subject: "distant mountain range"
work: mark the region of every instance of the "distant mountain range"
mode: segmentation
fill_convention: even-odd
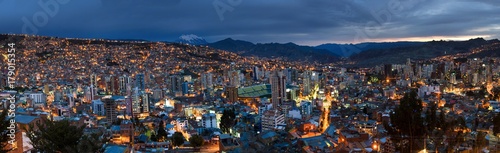
[[[404,63],[408,57],[413,60],[425,60],[445,55],[451,55],[462,54],[467,57],[477,57],[481,58],[494,56],[499,57],[500,55],[500,42],[498,39],[488,40],[484,40],[482,37],[465,41],[435,41],[425,42],[420,45],[389,48],[370,49],[362,52],[351,55],[349,59],[357,64],[351,66],[368,67],[380,64],[397,64]]]
[[[500,57],[500,41],[496,39],[492,40],[486,40],[482,38],[471,39],[466,41],[440,41],[418,42],[391,42],[371,43],[349,44],[323,44],[315,47],[307,46],[302,46],[292,43],[281,44],[279,43],[270,43],[256,44],[241,40],[235,40],[228,38],[217,42],[206,44],[208,46],[219,49],[234,52],[243,56],[254,56],[272,58],[280,57],[294,61],[304,61],[325,63],[341,61],[341,59],[349,61],[353,64],[342,66],[355,67],[370,67],[382,64],[404,64],[407,58],[414,60],[426,60],[445,55],[455,55],[460,53],[464,56],[472,58],[473,57]],[[477,52],[472,53],[472,49]],[[481,53],[476,51],[481,49]]]
[[[208,43],[205,39],[196,35],[190,34],[188,35],[183,35],[178,38],[175,42],[180,43],[194,45],[203,45]]]
[[[348,44],[339,44],[329,43],[320,45],[315,47],[315,48],[328,50],[340,56],[345,57],[350,57],[351,55],[359,53],[364,51],[376,49],[387,49],[401,47],[419,46],[424,44],[424,42],[382,42],[380,43],[370,43]]]
[[[296,61],[318,62],[323,63],[335,62],[340,59],[338,55],[325,49],[319,49],[314,47],[306,46],[302,46],[292,43],[287,43],[283,44],[279,43],[260,43],[256,44],[249,42],[240,40],[236,40],[229,38],[223,40],[212,43],[207,44],[207,46],[223,50],[234,52],[239,54],[243,56],[253,56],[269,58],[281,58],[285,60]]]

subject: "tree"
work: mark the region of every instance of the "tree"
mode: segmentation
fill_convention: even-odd
[[[476,136],[476,138],[475,142],[473,146],[474,146],[474,149],[479,150],[488,144],[488,142],[485,137],[486,137],[487,133],[483,132],[478,132]],[[480,151],[475,151],[478,152]]]
[[[1,112],[0,117],[0,132],[2,132],[0,139],[0,153],[5,153],[9,151],[10,150],[6,150],[7,146],[9,146],[10,145],[8,141],[10,140],[10,137],[8,136],[9,132],[5,131],[5,132],[1,130],[7,130],[7,129],[10,125],[10,121],[11,117],[8,115],[8,111],[9,110],[5,109]]]
[[[500,98],[500,87],[495,87],[491,90],[492,94],[492,97],[491,98],[495,100],[499,100]]]
[[[391,127],[388,121],[383,121],[382,124],[384,128],[387,132],[389,135],[393,135],[395,131],[394,131],[393,127]]]
[[[455,126],[461,129],[465,129],[467,128],[465,118],[463,116],[459,116],[456,121],[456,124],[454,124]]]
[[[419,99],[417,99],[417,95],[415,91],[411,91],[410,93],[406,93],[401,101],[400,99],[400,104],[398,108],[396,108],[394,113],[390,115],[391,121],[393,126],[398,132],[393,136],[402,140],[409,141],[410,148],[405,148],[410,150],[402,151],[404,152],[413,150],[414,143],[416,139],[421,138],[425,135],[424,120],[421,116],[422,108],[422,101]]]
[[[100,139],[100,136],[103,134],[101,133],[92,133],[94,134],[84,135],[83,135],[81,140],[78,146],[79,150],[79,152],[85,153],[90,152],[95,152],[101,149],[102,149],[102,145],[106,143],[109,140],[104,139]]]
[[[150,140],[154,142],[158,142],[158,138],[156,134],[154,133],[153,133],[150,138]]]
[[[132,119],[132,121],[136,131],[137,132],[140,134],[144,133],[147,130],[145,125],[141,122],[140,121],[138,117],[136,117]]]
[[[202,136],[198,135],[194,135],[190,137],[189,140],[190,144],[195,148],[202,146],[204,144],[204,140]]]
[[[442,131],[447,131],[448,129],[447,122],[444,110],[441,110],[440,115],[439,113],[438,123],[441,123],[437,125],[439,126],[437,127],[441,128]]]
[[[84,142],[92,144],[97,143],[91,139],[95,137],[89,137],[85,136],[83,132],[84,126],[79,127],[71,125],[69,121],[67,120],[58,121],[44,120],[44,122],[36,124],[37,128],[32,124],[29,125],[29,128],[25,129],[27,132],[27,136],[31,141],[31,143],[35,149],[41,152],[72,152],[76,153],[83,152],[88,152],[86,146],[81,146],[80,143]],[[92,150],[89,152],[94,152],[97,150]],[[42,129],[44,130],[37,130]]]
[[[160,121],[158,129],[157,135],[155,136],[158,142],[162,142],[166,140],[168,136],[167,131],[166,133],[165,126],[162,124],[164,124],[163,121]]]
[[[493,130],[494,135],[496,135],[500,134],[500,113],[499,113],[494,117],[493,122],[493,127],[494,125]]]
[[[229,109],[225,109],[227,110],[224,110],[222,117],[221,115],[221,120],[220,127],[223,133],[230,133],[230,128],[232,128],[235,124],[235,119],[236,115],[234,111],[235,110]]]
[[[185,139],[182,133],[180,132],[175,132],[172,137],[172,144],[175,146],[180,146],[184,144],[185,140]]]
[[[436,128],[438,121],[436,112],[437,110],[437,105],[435,104],[430,104],[430,108],[427,109],[425,119],[426,124],[428,133],[429,132],[431,132]]]

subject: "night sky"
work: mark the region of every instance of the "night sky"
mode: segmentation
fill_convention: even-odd
[[[216,41],[230,37],[234,39],[246,40],[257,43],[270,42],[278,42],[283,43],[292,42],[304,45],[318,45],[324,43],[347,43],[393,41],[461,40],[479,37],[487,39],[500,38],[500,1],[496,0],[147,0],[147,2],[138,2],[131,0],[0,0],[0,33],[10,33],[17,34],[21,33],[63,37],[122,39],[143,39],[155,41],[174,41],[182,34],[194,34],[204,38],[210,42]],[[49,7],[38,4],[46,2]]]

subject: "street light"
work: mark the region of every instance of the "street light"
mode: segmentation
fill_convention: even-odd
[[[378,152],[379,150],[379,145],[377,141],[375,140],[372,146],[372,149]]]

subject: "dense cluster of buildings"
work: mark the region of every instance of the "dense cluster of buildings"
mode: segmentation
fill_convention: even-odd
[[[498,100],[493,98],[494,88],[499,86],[500,62],[497,58],[471,59],[457,58],[423,61],[408,60],[405,64],[389,64],[367,68],[349,69],[327,65],[280,61],[239,56],[233,53],[216,50],[206,47],[197,47],[185,45],[160,43],[62,39],[28,36],[20,41],[19,57],[17,83],[22,90],[7,89],[4,76],[0,77],[0,94],[1,107],[8,107],[7,97],[12,94],[17,95],[17,112],[16,119],[21,126],[46,120],[70,120],[77,125],[85,125],[87,134],[99,132],[110,142],[104,147],[110,149],[122,148],[148,152],[173,149],[170,138],[162,140],[152,140],[151,133],[157,133],[159,127],[163,127],[170,137],[176,132],[181,132],[187,141],[193,135],[201,135],[206,142],[201,151],[210,152],[222,151],[231,152],[395,152],[399,146],[384,127],[384,122],[391,123],[391,116],[405,93],[416,89],[425,111],[432,104],[438,104],[439,110],[448,119],[463,117],[466,124],[464,141],[451,146],[449,137],[442,140],[444,145],[433,144],[430,139],[421,139],[427,145],[420,147],[429,152],[450,149],[463,151],[474,149],[472,145],[477,140],[474,136],[481,132],[488,133],[484,138],[488,143],[479,147],[484,150],[500,150],[498,135],[493,135],[491,118],[500,111]],[[233,109],[236,117],[228,132],[222,132],[221,127],[223,112]],[[19,153],[32,149],[23,131],[19,130],[20,139],[15,147]],[[137,117],[143,127],[135,126],[131,121]],[[190,149],[189,141],[177,149]]]

